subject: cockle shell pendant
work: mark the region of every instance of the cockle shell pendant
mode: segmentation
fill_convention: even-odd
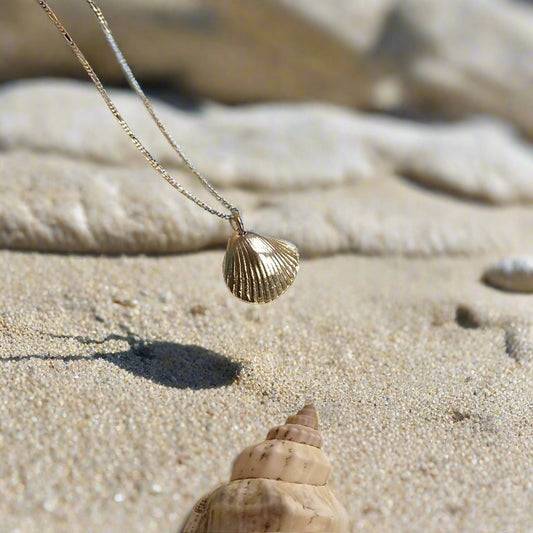
[[[260,235],[252,231],[245,231],[243,227],[229,239],[223,263],[223,273],[226,284],[233,294],[244,301],[252,303],[268,303],[282,295],[293,284],[299,268],[299,254],[297,248],[290,242]]]

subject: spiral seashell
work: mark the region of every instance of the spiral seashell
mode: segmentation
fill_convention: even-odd
[[[236,233],[229,239],[223,263],[223,273],[226,284],[233,294],[244,301],[252,303],[267,303],[281,296],[290,286],[294,281],[299,268],[299,256],[298,251],[294,245],[287,241],[267,237],[251,231],[244,231],[240,233]]]
[[[230,482],[221,486],[197,502],[191,513],[182,533],[258,533],[262,532],[293,533],[346,533],[348,521],[346,513],[327,485],[331,465],[321,450],[322,438],[318,430],[318,417],[313,405],[306,405],[301,411],[287,419],[286,423],[270,430],[265,441],[247,448],[241,452],[234,462]]]

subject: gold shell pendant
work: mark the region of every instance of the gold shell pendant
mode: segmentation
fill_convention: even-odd
[[[279,297],[291,286],[295,279],[299,268],[299,254],[297,248],[290,242],[263,236],[252,231],[246,231],[241,225],[242,231],[238,231],[229,239],[223,263],[223,273],[226,284],[233,294],[244,301],[252,303],[268,303]]]

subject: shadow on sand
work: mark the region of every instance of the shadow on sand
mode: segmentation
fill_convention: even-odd
[[[126,341],[129,345],[129,349],[121,351],[110,352],[97,350],[91,355],[69,355],[63,356],[40,354],[0,358],[1,362],[18,361],[33,359],[65,361],[76,361],[102,359],[110,362],[136,375],[168,387],[197,390],[221,387],[232,384],[240,373],[242,366],[227,357],[197,345],[186,345],[172,342],[146,341],[134,334],[124,329],[126,333],[122,335],[112,334],[100,340],[79,336],[74,336],[46,334],[54,338],[73,339],[82,344],[98,346],[112,340]]]

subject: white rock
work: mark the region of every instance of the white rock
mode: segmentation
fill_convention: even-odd
[[[508,257],[489,267],[484,272],[484,280],[489,284],[504,290],[514,292],[533,292],[533,256],[529,257]]]
[[[457,200],[439,193],[443,188],[455,195],[489,200],[493,203],[525,203],[533,201],[533,157],[530,149],[515,138],[509,129],[489,122],[472,122],[451,126],[428,125],[355,113],[328,105],[274,104],[234,108],[207,106],[198,112],[184,112],[162,105],[163,118],[191,158],[231,200],[242,208],[247,226],[268,235],[293,241],[307,257],[343,252],[414,255],[508,253],[533,247],[533,212],[524,206],[492,207]],[[21,249],[106,253],[164,253],[190,251],[225,243],[230,230],[227,224],[203,211],[170,188],[136,151],[89,84],[49,82],[15,84],[0,90],[0,143],[6,151],[0,155],[0,246]],[[151,150],[184,185],[212,205],[218,205],[189,174],[176,167],[178,161],[133,95],[118,91],[115,95],[119,107]],[[419,188],[401,177],[402,173],[424,184]]]
[[[209,215],[176,192],[153,171],[146,169],[122,169],[66,159],[52,155],[39,155],[35,153],[14,152],[0,155],[0,229],[0,246],[9,248],[57,251],[117,253],[160,253],[188,251],[211,246],[223,241],[226,227],[215,217]],[[202,193],[198,186],[186,175],[177,178],[195,192]]]
[[[499,124],[492,122],[475,121],[454,126],[436,128],[407,153],[403,162],[399,161],[395,170],[426,186],[451,193],[458,196],[468,197],[497,204],[514,203],[525,203],[533,201],[533,152],[530,146],[525,144],[513,136],[511,131]]]
[[[456,2],[413,0],[332,0],[325,2],[298,0],[245,1],[160,0],[151,2],[108,0],[104,7],[119,42],[141,78],[164,81],[222,101],[237,102],[271,99],[328,101],[344,105],[385,108],[415,108],[457,113],[485,112],[497,115],[513,122],[533,136],[533,31],[533,8],[524,4],[491,0],[463,0]],[[0,43],[3,78],[71,73],[76,76],[85,75],[37,5],[28,7],[15,0],[3,0],[3,15],[0,21]],[[107,80],[122,81],[122,77],[86,5],[65,0],[56,0],[54,6],[84,50]],[[26,31],[19,32],[22,20]]]
[[[176,192],[148,166],[140,168],[120,168],[36,153],[15,151],[0,156],[0,247],[51,251],[103,253],[164,253],[188,251],[224,244],[231,231],[228,224],[202,210]],[[475,204],[455,201],[415,187],[394,177],[327,189],[313,189],[288,193],[240,192],[235,189],[222,191],[242,208],[247,226],[265,234],[287,239],[298,245],[302,254],[308,257],[343,252],[358,252],[376,254],[436,255],[441,254],[473,254],[497,251],[503,253],[526,246],[533,248],[533,235],[528,229],[533,223],[533,211],[520,207],[491,209]],[[176,177],[195,193],[210,201],[210,197],[185,173],[177,172]]]
[[[206,106],[197,112],[186,112],[156,102],[165,123],[194,162],[219,186],[273,191],[343,185],[376,178],[390,171],[405,175],[432,188],[500,204],[533,202],[533,150],[517,138],[509,128],[493,121],[481,120],[452,125],[424,124],[351,112],[334,106],[314,104],[269,104],[241,107]],[[136,153],[93,87],[87,83],[42,81],[11,84],[0,91],[0,144],[7,148],[25,148],[125,166],[146,166],[142,156]],[[181,163],[153,124],[141,104],[131,92],[116,90],[113,94],[120,110],[152,152],[165,164],[172,167]]]

